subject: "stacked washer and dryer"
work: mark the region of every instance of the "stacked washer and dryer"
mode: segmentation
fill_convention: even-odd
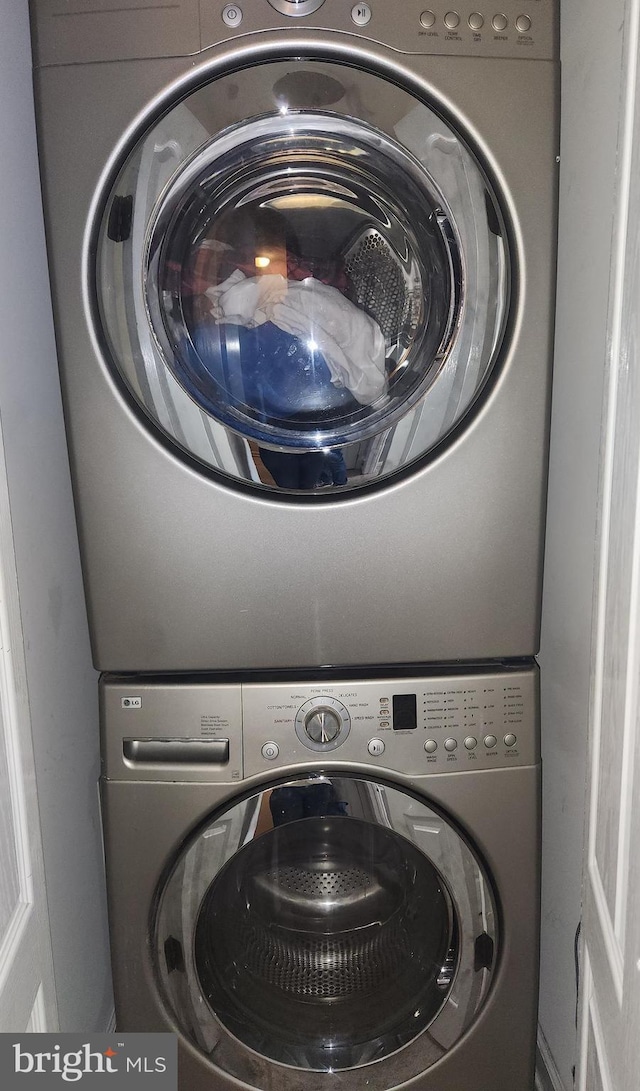
[[[558,0],[502,0],[490,7],[450,1],[223,0],[32,0],[39,136],[56,323],[94,659],[100,671],[104,821],[117,1022],[121,1031],[176,1031],[182,1091],[325,1091],[337,1086],[354,1091],[531,1091],[535,1050],[539,908],[539,715],[537,666],[549,400],[557,166]]]

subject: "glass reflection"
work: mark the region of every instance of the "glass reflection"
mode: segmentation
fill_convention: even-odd
[[[180,292],[184,317],[191,338],[190,347],[212,378],[239,404],[249,408],[258,420],[302,422],[310,416],[318,420],[381,396],[386,387],[384,338],[376,322],[356,306],[352,286],[343,261],[338,257],[306,256],[289,217],[272,207],[255,204],[218,217],[181,271]],[[278,487],[296,490],[310,490],[324,486],[347,484],[347,467],[340,449],[291,453],[258,446],[259,460]]]
[[[491,982],[497,933],[493,891],[476,858],[446,819],[404,792],[351,776],[306,775],[234,803],[211,818],[185,848],[158,896],[158,913],[152,929],[158,979],[165,1001],[184,1034],[220,1069],[254,1089],[275,1085],[282,1091],[318,1088],[314,1073],[343,1070],[352,1091],[384,1091],[427,1071],[456,1043],[478,1013]]]
[[[108,197],[98,245],[97,287],[101,320],[112,359],[137,402],[176,446],[226,477],[267,491],[343,493],[379,481],[419,459],[451,431],[477,397],[500,346],[508,300],[508,253],[499,212],[480,169],[462,141],[432,109],[376,76],[328,63],[301,61],[260,65],[202,86],[157,121],[132,152]],[[110,232],[110,212],[123,199],[132,204],[126,232]],[[384,92],[385,118],[378,116],[377,101]]]

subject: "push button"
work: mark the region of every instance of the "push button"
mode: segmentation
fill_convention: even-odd
[[[228,27],[233,28],[237,27],[241,24],[243,17],[243,13],[240,7],[236,5],[226,5],[222,11],[222,20]]]
[[[493,18],[492,23],[493,27],[497,32],[501,32],[506,29],[508,25],[508,21],[507,17],[503,14],[496,14]]]
[[[497,744],[497,739],[495,735],[489,734],[484,738],[484,744],[487,749],[493,749]]]
[[[445,14],[444,18],[444,22],[446,27],[451,30],[455,30],[459,26],[460,22],[460,17],[458,13],[454,11],[450,11]]]
[[[451,738],[445,739],[444,745],[445,749],[449,752],[454,752],[457,748],[457,740]]]
[[[470,751],[476,748],[477,744],[477,739],[471,736],[465,737],[464,744],[465,748]]]
[[[484,25],[484,19],[483,15],[477,12],[473,12],[469,17],[468,22],[471,29],[475,31],[479,31]]]
[[[275,760],[279,755],[279,747],[277,743],[273,742],[267,742],[262,747],[261,752],[263,757],[268,760]]]
[[[432,11],[428,10],[423,12],[420,16],[420,22],[423,27],[428,29],[434,27],[436,20],[436,16]]]
[[[385,752],[385,744],[381,739],[374,738],[369,741],[367,749],[370,755],[375,756],[379,756]]]
[[[526,33],[530,30],[532,25],[532,21],[530,17],[526,15],[519,15],[516,20],[516,26],[517,30],[521,33]]]
[[[507,733],[504,738],[504,743],[507,748],[512,748],[516,745],[517,741],[517,737],[511,733]]]
[[[353,5],[351,12],[352,21],[358,26],[364,26],[368,24],[372,17],[372,11],[370,6],[366,3]]]
[[[427,740],[424,745],[424,749],[427,754],[433,754],[437,749],[437,742],[434,740]]]

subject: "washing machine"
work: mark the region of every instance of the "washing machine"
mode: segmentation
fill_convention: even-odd
[[[108,671],[279,669],[531,657],[538,645],[553,298],[557,165],[558,1],[415,0],[353,4],[346,0],[176,0],[75,0],[32,0],[36,93],[43,185],[58,343],[95,664]]]
[[[103,739],[103,797],[117,1025],[121,1031],[174,1031],[179,1039],[180,1087],[192,1091],[239,1089],[386,1091],[399,1087],[438,1091],[533,1091],[536,1023],[539,899],[539,795],[538,682],[535,665],[413,675],[396,669],[383,676],[335,675],[220,680],[104,675],[100,686]]]

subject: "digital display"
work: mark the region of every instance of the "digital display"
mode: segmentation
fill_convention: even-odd
[[[393,711],[393,730],[399,730],[416,729],[417,725],[417,700],[415,694],[403,694],[399,695],[393,695],[392,699]]]

